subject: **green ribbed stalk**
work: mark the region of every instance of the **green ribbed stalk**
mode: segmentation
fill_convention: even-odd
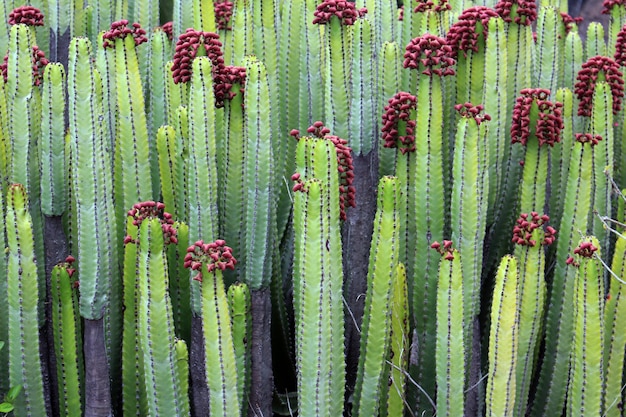
[[[96,53],[96,68],[100,75],[102,80],[103,92],[103,97],[102,104],[106,127],[105,134],[113,147],[115,144],[116,138],[117,108],[116,69],[115,49],[109,48],[103,48],[102,45],[104,40],[101,33],[98,38],[98,47]]]
[[[8,342],[8,324],[9,318],[8,311],[8,298],[6,273],[7,261],[6,256],[0,256],[0,341],[4,342]],[[6,392],[10,389],[9,380],[9,356],[7,348],[0,348],[0,392]],[[4,194],[0,192],[0,216],[4,217],[5,211],[4,198]],[[0,241],[5,242],[5,223],[0,221]]]
[[[110,26],[111,22],[115,21],[115,0],[96,0],[90,4],[90,16],[85,16],[86,25],[88,30],[88,35],[92,43],[95,43],[96,37],[100,31],[108,29]],[[86,32],[78,31],[76,32],[83,35],[87,34]]]
[[[604,316],[604,293],[603,276],[604,270],[599,259],[600,254],[596,253],[591,258],[580,256],[575,256],[575,262],[581,263],[576,272],[574,297],[571,301],[574,306],[574,329],[570,362],[570,381],[568,385],[567,396],[568,400],[566,413],[567,417],[600,415],[602,410],[603,368],[603,352],[604,328],[602,324]],[[586,237],[579,243],[590,242],[599,250],[599,241],[593,237]]]
[[[184,340],[175,340],[174,347],[176,358],[176,376],[177,380],[176,387],[180,398],[186,398],[189,394],[189,355],[187,345]],[[190,415],[190,405],[188,401],[184,401],[181,405],[181,415]]]
[[[177,336],[189,344],[191,340],[191,318],[192,320],[190,301],[190,283],[188,271],[184,268],[183,261],[189,243],[188,234],[188,226],[184,223],[176,221],[173,226],[177,231],[177,238],[178,242],[176,245],[170,244],[167,249],[168,263],[169,287],[169,292],[172,303],[173,317]]]
[[[373,43],[374,48],[377,55],[384,42],[391,42],[396,41],[399,35],[397,25],[397,20],[398,6],[396,1],[390,0],[359,0],[354,3],[357,10],[364,7],[368,10],[367,17],[370,21],[374,32]]]
[[[189,7],[189,4],[187,0],[173,0],[173,8],[172,12],[173,16],[173,34],[174,40],[178,39],[178,36],[185,32],[187,28],[193,27],[199,30],[201,30],[194,25],[194,11],[193,7]]]
[[[212,0],[192,0],[193,20],[193,28],[197,30],[216,33],[217,31],[213,2]],[[190,8],[188,3],[181,7]],[[187,28],[182,28],[183,32]]]
[[[435,361],[436,365],[437,391],[437,415],[454,417],[464,415],[464,387],[466,367],[466,347],[464,341],[464,309],[465,300],[464,280],[460,253],[456,250],[452,250],[452,260],[442,257],[440,261],[439,272],[436,321],[437,325],[437,337]]]
[[[82,2],[74,0],[49,0],[47,6],[47,13],[45,17],[46,22],[49,26],[50,32],[50,59],[53,61],[63,62],[66,55],[68,43],[74,36],[76,21],[76,17],[80,10],[84,6]],[[3,16],[8,16],[8,14],[3,14]]]
[[[626,295],[624,285],[611,275],[609,275],[610,282],[604,310],[604,356],[603,361],[604,371],[603,404],[606,417],[618,417],[623,414],[618,404],[622,402],[622,373],[624,365],[624,351],[626,347],[626,310],[624,302]],[[626,238],[622,235],[618,235],[611,267],[611,271],[621,278],[626,276]]]
[[[128,35],[124,38],[115,40],[114,48],[115,52],[117,103],[117,121],[115,151],[115,184],[116,214],[118,222],[122,222],[127,212],[136,202],[152,200],[153,193],[151,175],[150,150],[142,84],[134,38]],[[120,225],[118,229],[120,235],[123,229]]]
[[[69,114],[71,139],[73,192],[75,196],[76,208],[77,248],[78,269],[81,275],[80,298],[81,316],[94,321],[101,318],[108,299],[110,280],[118,279],[116,257],[116,219],[114,213],[112,194],[111,164],[107,150],[110,144],[103,134],[103,127],[100,121],[101,108],[101,83],[99,75],[93,67],[91,59],[91,44],[86,38],[75,38],[70,45],[70,55],[68,77]]]
[[[520,279],[517,260],[514,256],[505,256],[502,260],[496,273],[491,312],[491,322],[488,361],[489,365],[485,404],[486,408],[486,415],[490,417],[513,416],[516,397],[516,364],[518,352],[520,316],[518,311],[519,305],[519,287]]]
[[[392,285],[399,260],[399,242],[400,222],[398,209],[401,204],[401,187],[396,177],[383,177],[379,182],[377,207],[369,260],[368,283],[361,332],[360,352],[352,414],[356,416],[371,416],[376,415],[383,397],[382,385],[388,382],[384,380],[386,365],[385,360],[389,352],[391,321],[391,305]]]
[[[574,90],[577,74],[581,67],[583,62],[583,48],[581,39],[579,33],[575,30],[570,32],[566,35],[565,42],[565,46],[563,52],[563,86],[572,90]]]
[[[15,0],[7,0],[0,3],[0,12],[2,16],[6,16],[0,22],[0,50],[5,51],[9,50],[9,45],[10,29],[11,27],[8,23],[8,18],[9,14],[15,7]]]
[[[172,69],[173,61],[169,61],[164,64],[164,70],[167,75],[165,82],[165,98],[167,118],[166,116],[167,123],[173,126],[177,126],[179,107],[188,105],[188,91],[186,83],[175,83],[172,74]]]
[[[244,61],[244,56],[253,54],[253,47],[254,43],[253,36],[251,32],[252,22],[251,8],[249,6],[250,0],[234,0],[233,14],[231,20],[233,30],[230,47],[225,50],[225,62],[229,62],[233,65],[242,65]],[[226,60],[227,56],[231,59]]]
[[[405,372],[407,372],[409,363],[410,317],[406,271],[402,263],[398,263],[395,271],[392,285],[391,310],[390,351],[386,374],[382,382],[382,388],[386,393],[385,400],[381,405],[381,416],[401,416],[404,410],[406,398],[405,390],[406,386],[406,379]]]
[[[16,416],[46,416],[46,407],[44,401],[43,379],[40,358],[38,314],[38,283],[32,221],[28,209],[28,199],[25,188],[21,185],[16,184],[9,186],[7,198],[6,229],[7,237],[8,319],[9,380],[12,387],[20,385],[24,388],[14,403]]]
[[[236,417],[242,415],[241,404],[238,388],[237,364],[233,341],[233,329],[221,270],[217,268],[212,272],[208,272],[208,265],[204,263],[201,267],[202,284],[202,321],[206,358],[206,373],[207,383],[210,394],[210,404],[211,416],[222,417]]]
[[[483,89],[485,73],[486,68],[485,62],[486,48],[486,36],[482,33],[477,40],[477,51],[470,50],[464,51],[459,50],[457,57],[457,65],[456,69],[457,75],[457,83],[456,88],[457,92],[456,99],[456,103],[463,103],[470,102],[475,104],[479,104],[483,103]],[[478,25],[483,26],[479,22]]]
[[[173,120],[176,131],[176,137],[178,140],[181,151],[181,155],[179,159],[179,163],[175,165],[174,180],[176,187],[179,191],[176,197],[176,206],[178,210],[177,218],[182,221],[188,222],[189,216],[189,198],[190,192],[188,186],[190,179],[187,174],[187,167],[190,162],[190,149],[189,114],[187,106],[179,106],[174,114]]]
[[[389,98],[399,91],[399,87],[401,79],[401,59],[402,55],[399,45],[394,42],[392,43],[386,42],[382,45],[379,59],[378,96],[379,98],[378,109],[382,110],[388,103]],[[377,140],[379,163],[379,177],[386,175],[392,175],[395,171],[395,163],[396,151],[392,148],[386,148],[382,146],[382,134],[378,131]]]
[[[303,182],[305,191],[294,193],[294,222],[295,240],[294,273],[295,342],[298,379],[298,399],[299,415],[303,417],[341,415],[343,410],[344,376],[342,371],[344,367],[343,348],[337,351],[333,341],[334,328],[340,327],[343,332],[343,317],[338,318],[334,315],[331,261],[342,252],[329,241],[330,234],[328,220],[325,214],[329,209],[327,199],[327,183],[314,178]],[[342,375],[341,385],[337,383],[336,372]],[[335,414],[331,410],[340,410]]]
[[[10,155],[10,138],[8,121],[8,117],[6,83],[0,83],[0,179],[2,183],[0,186],[0,190],[2,194],[6,194],[6,188],[7,186],[11,160]]]
[[[332,134],[348,140],[350,147],[355,148],[354,138],[350,130],[350,92],[349,87],[350,83],[353,27],[348,25],[343,25],[337,16],[332,16],[329,22],[323,26],[323,34],[325,45],[323,49],[323,73],[325,78],[324,101],[324,108],[325,122]]]
[[[249,369],[250,359],[251,321],[251,297],[249,287],[244,283],[235,283],[229,287],[227,293],[230,316],[232,325],[234,349],[237,368],[239,397],[241,402],[240,406],[242,410],[247,408],[246,400],[250,382],[250,371]]]
[[[304,131],[316,121],[327,121],[331,116],[325,109],[324,95],[326,90],[324,86],[325,81],[321,57],[325,54],[326,48],[323,42],[322,33],[318,25],[312,23],[311,17],[316,9],[317,0],[304,0],[302,6],[304,10],[301,19],[301,25],[304,34],[301,38],[300,57],[302,69],[300,71],[299,95],[300,99],[299,108],[299,130]],[[339,135],[336,131],[331,130],[332,134]]]
[[[325,289],[319,290],[324,298],[319,300],[328,304],[323,308],[328,310],[329,328],[323,328],[324,332],[328,331],[329,335],[323,336],[329,338],[327,347],[330,351],[328,359],[333,371],[328,386],[330,398],[330,411],[328,415],[341,415],[343,408],[343,403],[339,394],[343,391],[345,384],[345,364],[343,352],[344,341],[343,300],[342,290],[343,286],[342,244],[341,235],[338,170],[337,165],[337,152],[332,142],[326,139],[310,138],[300,138],[296,151],[296,160],[297,170],[305,179],[316,178],[322,182],[324,203],[321,218],[316,221],[323,221],[322,235],[313,235],[314,242],[325,246],[325,251],[318,255],[311,255],[311,261],[316,262],[324,262],[323,284],[315,284],[317,279],[322,279],[319,272],[311,276],[314,285],[323,285]],[[296,230],[296,246],[302,237],[302,232]],[[300,280],[310,277],[301,271],[298,276]],[[308,315],[302,315],[302,320],[308,320]],[[294,275],[294,295],[295,289],[296,274]],[[304,394],[307,390],[300,392]],[[296,267],[294,262],[294,272]]]
[[[129,8],[127,16],[129,16],[128,20],[132,22],[137,22],[144,28],[151,30],[158,27],[160,23],[159,12],[159,1],[151,0],[128,0]],[[122,0],[117,0],[118,2]]]
[[[243,129],[245,145],[244,172],[245,219],[243,225],[245,229],[243,245],[245,252],[242,275],[243,279],[253,291],[269,286],[272,270],[272,246],[275,239],[275,202],[274,156],[272,146],[272,136],[269,111],[270,103],[268,79],[264,64],[249,58],[246,62],[246,87],[244,96],[245,116]]]
[[[560,219],[562,215],[565,190],[568,175],[569,163],[574,137],[573,125],[574,113],[573,96],[572,91],[566,88],[560,88],[555,95],[555,101],[563,104],[562,110],[563,128],[561,132],[561,143],[550,149],[550,158],[551,162],[550,175],[550,183],[551,187],[549,207],[549,213],[552,219]]]
[[[531,127],[536,126],[539,110],[536,99],[532,101],[529,115],[530,121],[530,136],[527,141],[525,148],[524,162],[520,192],[521,196],[520,203],[520,211],[527,213],[534,211],[542,211],[546,202],[546,190],[548,175],[548,170],[549,154],[548,145],[540,145],[536,135],[536,129]]]
[[[614,3],[609,10],[608,31],[608,35],[607,56],[611,57],[614,56],[616,48],[616,42],[617,36],[623,26],[626,22],[626,6],[618,3]]]
[[[215,114],[214,95],[211,80],[211,63],[209,59],[204,57],[194,59],[193,64],[188,117],[190,140],[188,169],[187,167],[188,207],[189,241],[193,242],[203,238],[207,240],[212,240],[217,237],[217,176],[217,156],[215,130]],[[201,311],[200,288],[198,283],[194,281],[191,286],[192,311],[198,315]]]
[[[537,228],[532,233],[531,239],[538,243],[534,246],[516,245],[514,255],[519,261],[519,282],[518,286],[519,298],[518,347],[516,374],[515,415],[524,416],[528,407],[528,399],[533,376],[535,372],[535,364],[538,352],[544,314],[544,309],[546,294],[546,285],[544,279],[546,260],[544,249],[541,244],[544,237],[543,228]]]
[[[409,238],[410,246],[410,254],[407,259],[415,258],[413,268],[407,268],[408,272],[413,272],[412,309],[420,343],[419,368],[420,384],[429,396],[434,397],[436,392],[435,381],[435,364],[432,360],[436,349],[436,321],[431,319],[436,315],[437,301],[437,274],[439,259],[435,252],[428,250],[430,243],[443,240],[446,214],[445,205],[444,165],[443,126],[443,103],[442,80],[438,75],[429,76],[421,74],[418,77],[418,88],[415,142],[416,151],[410,155],[414,161],[408,196],[415,204],[409,208],[408,217],[415,222],[415,235]],[[398,162],[405,157],[399,155]]]
[[[557,9],[553,7],[547,7],[541,6],[539,10],[537,24],[537,45],[535,49],[535,53],[536,71],[533,72],[533,84],[540,88],[549,89],[553,94],[562,83],[560,79],[562,52],[559,47],[561,43],[559,39],[560,34],[558,30],[559,26],[558,24],[562,19]]]
[[[174,346],[175,335],[172,308],[168,293],[168,284],[167,261],[164,249],[164,237],[160,218],[147,218],[141,222],[137,255],[137,278],[138,294],[137,299],[138,347],[143,357],[143,376],[146,389],[145,393],[148,406],[148,416],[182,416],[182,410],[190,408],[182,405],[189,401],[187,396],[182,398],[178,396],[176,357]]]
[[[56,63],[47,65],[44,74],[43,86],[42,107],[47,110],[42,116],[42,132],[39,158],[41,162],[41,208],[43,213],[48,216],[61,216],[65,210],[67,203],[66,189],[67,185],[65,175],[66,170],[65,161],[65,121],[64,117],[65,107],[65,73],[64,68],[61,64]]]
[[[70,275],[69,271],[71,264],[58,264],[52,269],[51,288],[52,314],[54,346],[57,363],[57,371],[60,415],[68,417],[82,415],[82,394],[84,373],[82,333],[82,325],[78,309],[78,294],[74,286],[75,278]]]
[[[585,58],[588,59],[595,56],[606,56],[607,48],[604,39],[605,38],[604,27],[601,23],[597,22],[591,22],[587,28],[585,50]]]
[[[176,178],[177,171],[181,168],[178,165],[182,163],[182,144],[179,137],[177,137],[175,130],[172,126],[164,125],[158,128],[156,135],[156,149],[158,158],[159,170],[160,175],[156,177],[160,179],[162,197],[168,212],[172,214],[174,218],[178,218],[182,208],[178,207],[179,193],[185,192],[177,187]]]
[[[349,119],[349,130],[351,134],[350,145],[355,155],[367,154],[374,148],[375,144],[377,122],[379,117],[377,106],[378,102],[377,97],[374,93],[376,84],[376,73],[374,53],[376,48],[375,43],[375,33],[370,22],[367,18],[358,19],[353,26],[352,33],[352,52],[351,56],[352,62],[350,101],[349,106],[352,110]]]
[[[572,150],[562,216],[558,233],[554,276],[546,309],[545,334],[546,334],[544,360],[540,373],[537,394],[533,403],[532,415],[537,417],[559,414],[564,407],[566,386],[563,382],[568,376],[570,351],[571,347],[574,314],[572,302],[575,282],[575,270],[566,266],[565,261],[573,252],[578,237],[587,230],[587,222],[591,205],[592,185],[592,145],[575,141]]]

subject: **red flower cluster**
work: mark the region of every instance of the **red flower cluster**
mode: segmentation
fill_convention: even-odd
[[[533,231],[545,225],[549,221],[549,217],[546,215],[539,216],[538,212],[531,212],[529,220],[529,214],[525,213],[520,214],[513,229],[513,235],[512,242],[519,245],[532,247],[536,246],[536,241],[532,239],[532,235]],[[555,240],[556,230],[550,226],[547,226],[544,231],[544,239],[541,245],[551,245]]]
[[[30,26],[44,26],[44,16],[40,10],[32,6],[22,6],[17,8],[16,8],[10,12],[8,22],[10,25],[23,24]]]
[[[173,39],[173,23],[174,22],[170,21],[161,26],[161,28],[165,33],[170,41],[174,40]]]
[[[547,100],[551,92],[546,89],[525,89],[521,91],[521,96],[517,98],[513,111],[513,119],[511,129],[512,143],[520,143],[525,146],[531,135],[531,129],[535,128],[535,134],[539,142],[539,146],[546,144],[551,146],[560,141],[560,133],[563,128],[562,110],[563,104],[558,102],[553,103]],[[538,113],[535,127],[530,126],[531,121],[530,114],[534,103],[538,108]]]
[[[604,14],[610,14],[612,8],[616,6],[626,6],[626,0],[604,0],[603,3],[604,8],[602,12]]]
[[[67,272],[69,277],[71,278],[76,271],[76,269],[72,268],[72,264],[77,260],[73,257],[74,256],[68,255],[63,263],[59,264],[61,267],[65,268]],[[78,281],[73,282],[73,288],[77,288],[78,286]]]
[[[237,262],[232,253],[232,248],[226,246],[224,240],[219,239],[214,242],[206,244],[202,241],[197,241],[187,249],[187,253],[184,259],[184,267],[193,270],[200,270],[203,264],[207,264],[208,272],[212,272],[218,269],[222,270],[229,269],[234,270],[234,267]],[[200,272],[192,279],[202,282],[202,273]]]
[[[416,97],[406,92],[398,92],[389,100],[389,104],[385,106],[382,118],[382,136],[385,143],[383,146],[387,148],[398,148],[402,154],[415,151],[415,133],[416,121],[410,119],[410,111],[416,109]],[[405,135],[400,135],[400,130],[404,130]]]
[[[197,31],[192,28],[188,28],[185,33],[181,34],[176,44],[172,67],[174,83],[185,83],[191,80],[192,66],[193,59],[198,55],[198,48],[203,47],[206,54],[213,64],[213,74],[220,72],[224,66],[223,53],[221,49],[222,44],[219,40],[219,34],[208,32]]]
[[[621,101],[624,94],[624,83],[619,66],[613,59],[601,56],[595,56],[587,60],[583,65],[577,76],[577,82],[574,87],[579,101],[578,115],[590,117],[592,112],[592,101],[596,83],[603,80],[607,82],[610,86],[613,98],[613,113],[616,114],[621,110]]]
[[[475,106],[469,102],[462,104],[458,104],[454,106],[455,110],[458,111],[461,116],[464,117],[474,118],[474,119],[479,126],[483,121],[490,121],[491,119],[490,115],[486,114],[482,115],[480,114],[484,109],[484,105],[479,105]]]
[[[452,245],[452,241],[448,240],[444,240],[443,242],[443,246],[438,242],[436,241],[432,243],[430,247],[440,253],[444,258],[446,260],[452,261],[454,259]]]
[[[419,69],[424,68],[420,73],[430,76],[434,74],[439,76],[454,75],[455,71],[452,67],[457,63],[452,56],[452,48],[447,44],[445,39],[436,36],[431,34],[425,34],[425,35],[412,39],[407,46],[404,58],[403,67],[411,69]]]
[[[456,23],[451,26],[446,36],[447,44],[452,47],[452,56],[456,58],[459,50],[464,52],[464,56],[469,49],[478,53],[478,45],[481,33],[484,39],[488,34],[488,20],[493,17],[498,17],[498,15],[493,9],[482,6],[474,6],[462,12]],[[482,28],[476,28],[479,23]]]
[[[500,0],[495,6],[495,11],[502,17],[505,22],[509,23],[514,22],[519,25],[523,25],[530,26],[537,18],[537,7],[535,1],[529,0]]]
[[[229,24],[233,13],[233,2],[226,0],[219,0],[214,2],[214,9],[216,22],[218,30],[232,30],[232,28]]]
[[[592,147],[593,146],[597,145],[602,139],[601,135],[593,135],[590,133],[577,133],[575,136],[575,140],[581,143],[590,143]]]
[[[314,17],[313,24],[327,24],[334,15],[340,20],[343,25],[353,25],[357,19],[367,13],[367,9],[363,8],[364,9],[357,10],[354,3],[352,2],[341,0],[325,0],[319,5],[314,13]]]
[[[615,47],[616,47],[616,51],[614,55],[614,59],[620,67],[626,66],[626,25],[624,25],[619,32],[617,36]]]
[[[572,17],[568,14],[564,12],[560,12],[560,15],[562,19],[565,29],[565,33],[567,34],[574,28],[574,24],[578,25],[583,22],[583,18],[582,17],[578,17],[574,18]]]
[[[133,217],[132,225],[140,227],[144,219],[151,218],[160,218],[165,244],[173,243],[177,243],[177,232],[173,225],[174,222],[170,213],[164,212],[165,206],[162,202],[148,201],[145,202],[136,203],[131,210],[128,211],[128,216]],[[124,239],[124,244],[133,243],[137,243],[137,241],[130,236],[128,234]]]
[[[219,68],[219,71],[213,71],[213,85],[215,97],[215,106],[219,108],[224,106],[224,100],[231,100],[235,97],[237,93],[231,90],[234,84],[240,84],[239,93],[244,94],[244,89],[246,74],[244,67],[230,66],[224,66]]]
[[[44,51],[40,50],[37,45],[32,45],[32,67],[33,85],[38,86],[41,84],[45,67],[49,62],[45,55]],[[0,66],[0,71],[6,84],[8,77],[8,55],[4,55],[3,62]]]
[[[122,39],[129,35],[133,36],[136,46],[148,41],[145,30],[141,28],[140,24],[136,22],[132,24],[132,28],[128,28],[127,26],[129,22],[126,19],[111,23],[111,28],[103,34],[103,47],[105,48],[114,46],[116,39]]]
[[[588,258],[592,258],[597,250],[598,252],[598,248],[594,246],[591,242],[581,242],[579,246],[574,249],[574,253],[582,257]],[[570,256],[566,261],[566,264],[576,266],[574,267],[579,267],[578,261],[577,263],[574,258]]]
[[[293,192],[307,192],[307,191],[304,186],[304,182],[302,181],[300,173],[295,173],[291,176],[291,180],[295,182],[296,183],[292,189]]]
[[[430,10],[436,12],[444,11],[447,10],[451,10],[451,6],[448,2],[448,0],[440,0],[436,6],[432,0],[417,0],[418,6],[414,10],[415,13],[428,11]]]
[[[398,19],[399,21],[403,21],[404,15],[404,5],[403,5],[399,7],[398,12]]]
[[[319,121],[316,121],[313,125],[308,128],[307,127],[307,132],[311,135],[319,138],[323,138],[330,133],[330,129],[324,126],[323,122]]]

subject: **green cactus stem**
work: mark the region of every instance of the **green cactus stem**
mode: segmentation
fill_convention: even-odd
[[[176,358],[176,388],[178,391],[178,396],[181,398],[188,398],[189,392],[189,355],[187,345],[185,341],[179,339],[175,341],[174,347]],[[190,406],[189,401],[183,401],[181,404],[181,415],[190,415]]]
[[[401,59],[400,48],[396,42],[392,43],[386,42],[382,45],[379,59],[378,96],[381,100],[378,104],[378,109],[383,109],[387,102],[388,98],[393,96],[400,88],[400,83]],[[378,148],[379,162],[379,177],[386,175],[392,175],[395,171],[395,164],[396,152],[391,148],[380,146],[383,134],[381,130]]]
[[[587,59],[588,59],[594,56],[607,56],[607,46],[604,40],[605,36],[604,26],[598,22],[591,22],[587,29],[585,51],[585,55]]]
[[[194,279],[201,280],[202,292],[202,315],[206,361],[206,375],[210,396],[210,405],[211,415],[229,417],[242,416],[241,404],[238,388],[237,364],[234,351],[232,323],[227,302],[227,298],[222,275],[223,270],[234,268],[236,261],[233,257],[231,250],[222,239],[209,244],[199,241],[189,247],[185,260],[186,267],[198,272]]]
[[[356,416],[371,416],[377,414],[382,398],[382,385],[386,383],[384,379],[386,365],[385,360],[389,351],[389,341],[391,326],[391,305],[392,285],[399,257],[399,234],[400,230],[399,207],[402,203],[400,191],[401,185],[396,177],[384,177],[379,181],[377,211],[374,223],[374,231],[370,250],[368,280],[361,334],[361,345],[352,413]]]
[[[183,260],[186,250],[189,245],[189,238],[188,240],[189,228],[184,222],[176,221],[173,226],[177,231],[177,237],[178,243],[175,245],[168,245],[167,249],[169,284],[169,293],[172,304],[173,316],[177,337],[189,344],[191,340],[191,320],[190,289],[189,274],[184,267]]]
[[[442,254],[439,270],[436,322],[437,322],[436,363],[437,393],[437,412],[443,416],[459,416],[464,415],[465,391],[465,378],[458,376],[465,374],[466,364],[466,355],[464,322],[465,310],[465,287],[460,253],[452,247],[452,242],[444,239],[443,243],[435,242],[430,246]]]
[[[299,105],[299,118],[298,129],[303,129],[311,125],[316,121],[321,120],[325,120],[330,115],[325,114],[324,95],[325,91],[322,61],[319,57],[325,55],[325,46],[323,43],[322,33],[318,25],[313,23],[309,16],[314,14],[317,4],[317,0],[304,0],[301,7],[304,9],[301,15],[301,23],[304,36],[301,37],[300,56],[303,68],[300,72],[299,93],[300,100]]]
[[[192,0],[193,26],[189,26],[205,32],[217,32],[214,5],[212,0]],[[185,8],[190,9],[187,4]]]
[[[76,279],[75,271],[72,265],[75,259],[69,255],[65,263],[56,265],[52,270],[51,293],[55,354],[57,362],[57,370],[59,401],[59,408],[62,416],[70,417],[71,416],[82,415],[84,370],[82,344],[82,324],[80,319],[78,301],[78,294],[77,290],[79,283]]]
[[[502,260],[496,273],[491,313],[491,326],[489,340],[489,352],[488,356],[489,368],[485,402],[487,416],[502,416],[513,415],[516,391],[516,365],[518,353],[519,333],[519,318],[518,301],[520,276],[519,275],[517,259],[512,256],[505,256]]]
[[[237,364],[238,386],[238,390],[241,403],[241,411],[247,408],[246,400],[248,391],[250,387],[250,374],[249,370],[250,360],[251,322],[251,298],[249,286],[244,283],[235,283],[229,287],[227,293],[230,316],[232,321],[233,341],[236,360]]]
[[[8,332],[9,368],[10,386],[22,385],[23,391],[14,402],[15,414],[22,416],[47,416],[47,409],[45,404],[39,340],[37,336],[39,331],[38,318],[38,280],[34,246],[32,221],[28,209],[29,204],[24,185],[14,184],[9,186],[7,198],[6,229],[8,249],[7,260]]]
[[[562,85],[560,77],[562,73],[561,64],[562,66],[562,54],[559,28],[559,24],[562,20],[556,7],[542,6],[539,10],[537,22],[537,45],[535,51],[535,61],[537,65],[537,70],[533,78],[533,84],[541,88],[554,92]]]
[[[574,305],[574,319],[572,348],[570,360],[570,382],[568,386],[566,416],[588,415],[600,415],[602,411],[603,367],[603,351],[602,344],[604,336],[604,329],[602,322],[604,315],[604,301],[603,268],[599,259],[599,241],[594,237],[586,237],[581,240],[579,244],[573,252],[574,256],[567,259],[568,267],[576,269],[574,297],[572,301]]]
[[[9,316],[8,303],[7,280],[5,279],[7,270],[7,260],[6,256],[0,256],[0,277],[4,277],[0,280],[0,340],[4,342],[8,341],[8,328]],[[0,392],[6,392],[10,389],[9,380],[9,360],[8,349],[6,348],[0,350]],[[1,192],[0,195],[0,211],[4,216],[5,211],[4,196]],[[4,222],[0,222],[0,237],[5,237],[5,226]]]

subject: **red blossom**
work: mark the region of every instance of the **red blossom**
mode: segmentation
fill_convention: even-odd
[[[533,247],[538,243],[532,239],[533,231],[546,225],[550,218],[546,215],[541,216],[536,212],[531,212],[530,215],[526,213],[521,213],[513,229],[513,235],[512,242],[519,245]],[[544,238],[541,245],[551,245],[555,240],[556,230],[550,226],[544,227]]]
[[[613,113],[616,114],[621,110],[621,101],[624,95],[624,83],[619,66],[613,59],[602,56],[596,56],[588,59],[582,66],[582,69],[578,72],[577,79],[575,86],[575,93],[579,100],[578,115],[590,117],[592,112],[592,107],[593,95],[596,83],[601,81],[605,81],[609,84],[613,98]]]
[[[110,29],[103,34],[103,48],[113,47],[116,39],[123,39],[130,34],[134,39],[136,47],[137,46],[145,42],[147,42],[146,31],[142,29],[139,23],[133,23],[129,29],[127,26],[130,22],[126,19],[118,21],[112,23]]]
[[[562,111],[563,103],[549,101],[550,90],[545,89],[524,89],[516,100],[513,111],[511,131],[512,143],[520,143],[525,146],[532,133],[537,137],[540,146],[546,144],[552,147],[556,143],[560,141],[560,134],[563,127]],[[536,106],[536,118],[535,125],[531,127],[531,116],[533,113],[533,106]]]
[[[213,71],[213,85],[215,97],[215,106],[219,108],[224,106],[224,100],[232,100],[237,95],[237,91],[232,91],[233,86],[238,83],[239,87],[238,92],[242,94],[244,93],[244,89],[246,74],[244,67],[230,66],[223,66],[218,67],[218,71]]]
[[[574,249],[574,254],[584,258],[588,258],[589,259],[593,257],[594,253],[598,251],[598,248],[593,245],[592,242],[586,241],[580,243],[578,247]],[[581,265],[574,259],[575,258],[571,256],[566,260],[566,264],[576,266],[574,267],[578,267]]]
[[[593,135],[590,133],[578,133],[574,136],[576,141],[584,144],[585,143],[590,143],[592,147],[593,146],[597,145],[602,139],[601,135]]]
[[[346,25],[353,25],[357,19],[367,13],[367,9],[363,8],[364,9],[357,10],[354,3],[352,2],[341,0],[325,0],[319,5],[314,13],[314,17],[313,24],[325,24],[329,23],[332,17],[335,16],[340,20],[341,24]]]
[[[530,26],[537,18],[537,7],[534,0],[500,0],[495,6],[495,11],[502,17],[505,22],[510,23],[514,22],[519,25],[523,25]]]
[[[433,0],[416,0],[418,4],[414,10],[415,13],[428,11],[441,12],[439,11],[451,10],[451,6],[448,2],[448,0],[440,0],[436,5]]]
[[[398,19],[399,21],[403,21],[404,17],[404,5],[403,5],[399,7],[398,12]]]
[[[456,58],[459,51],[463,51],[464,55],[471,50],[475,52],[479,52],[479,42],[487,37],[488,33],[488,20],[493,17],[498,17],[498,15],[493,9],[482,6],[474,6],[463,11],[459,17],[457,22],[451,26],[446,36],[447,44],[452,47],[452,57]]]
[[[389,148],[398,148],[402,154],[415,151],[415,129],[416,123],[410,116],[411,110],[415,110],[417,104],[416,97],[406,92],[397,92],[389,101],[388,105],[384,107],[384,112],[382,118],[382,137],[385,142],[383,146]]]
[[[449,240],[443,240],[443,245],[436,241],[430,246],[430,247],[438,252],[443,256],[445,260],[452,261],[454,258],[454,251],[452,247],[453,243]]]
[[[128,211],[128,216],[133,217],[132,224],[139,228],[144,220],[148,218],[157,218],[161,221],[161,225],[164,237],[164,244],[177,243],[177,232],[173,225],[174,222],[170,213],[164,212],[165,206],[162,202],[146,201],[146,202],[136,203],[131,210]],[[124,237],[124,244],[133,243],[139,243],[129,235]]]
[[[626,66],[626,25],[624,25],[619,32],[617,36],[616,41],[615,48],[616,46],[616,51],[614,55],[614,59],[620,67]]]
[[[161,26],[161,28],[166,34],[169,40],[172,41],[173,39],[173,23],[174,22],[170,21]]]
[[[425,34],[425,35],[412,39],[407,46],[404,58],[403,66],[406,68],[420,70],[422,74],[430,76],[434,74],[439,76],[454,75],[455,71],[452,67],[457,63],[452,56],[452,48],[447,44],[445,39],[436,36],[431,34]]]
[[[220,0],[214,1],[215,21],[216,19],[217,28],[220,30],[232,30],[232,28],[229,24],[233,13],[233,8],[234,4],[230,1],[226,0]]]
[[[486,114],[481,114],[484,109],[484,105],[477,105],[475,106],[468,102],[463,104],[458,104],[454,106],[455,110],[463,117],[473,118],[479,126],[483,121],[490,121],[491,119],[490,115]]]
[[[578,25],[582,23],[583,19],[582,17],[578,17],[574,18],[572,17],[568,14],[564,12],[560,12],[560,15],[564,24],[565,32],[567,35],[573,28],[574,30],[574,25]]]
[[[44,16],[40,10],[32,6],[22,6],[16,8],[10,12],[8,22],[10,25],[23,24],[30,26],[44,26]]]
[[[212,272],[218,269],[222,271],[228,269],[234,270],[235,265],[237,262],[232,253],[232,248],[226,245],[224,240],[219,239],[214,242],[206,244],[201,240],[188,247],[186,256],[184,258],[184,267],[192,270],[196,270],[200,271],[193,279],[202,282],[202,272],[200,270],[203,264],[206,265],[208,272]]]
[[[320,138],[322,138],[329,134],[330,134],[330,129],[324,126],[323,122],[319,121],[315,121],[313,125],[308,128],[307,129],[307,133],[308,133],[313,136]]]
[[[37,45],[32,45],[32,67],[33,85],[38,86],[41,84],[45,67],[49,62],[45,55],[44,51],[40,50]],[[5,83],[7,82],[8,74],[8,55],[4,55],[3,62],[0,66],[0,71],[2,74]]]
[[[604,0],[603,3],[603,8],[604,6],[602,13],[605,14],[610,14],[611,10],[613,7],[622,6],[626,6],[626,0]]]
[[[222,45],[219,40],[219,36],[217,33],[197,31],[189,27],[186,32],[180,35],[176,45],[172,68],[174,83],[185,83],[191,80],[193,59],[198,55],[198,50],[201,46],[206,54],[213,64],[213,77],[217,73],[221,72],[224,65],[223,54],[221,49]]]

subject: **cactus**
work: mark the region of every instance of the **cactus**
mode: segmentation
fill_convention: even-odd
[[[247,393],[249,389],[250,379],[249,371],[250,357],[251,325],[251,297],[249,287],[244,283],[235,283],[229,287],[227,293],[230,316],[232,321],[233,340],[236,360],[237,364],[238,386],[239,397],[242,402],[240,406],[243,411],[247,405],[244,402],[247,397]]]

